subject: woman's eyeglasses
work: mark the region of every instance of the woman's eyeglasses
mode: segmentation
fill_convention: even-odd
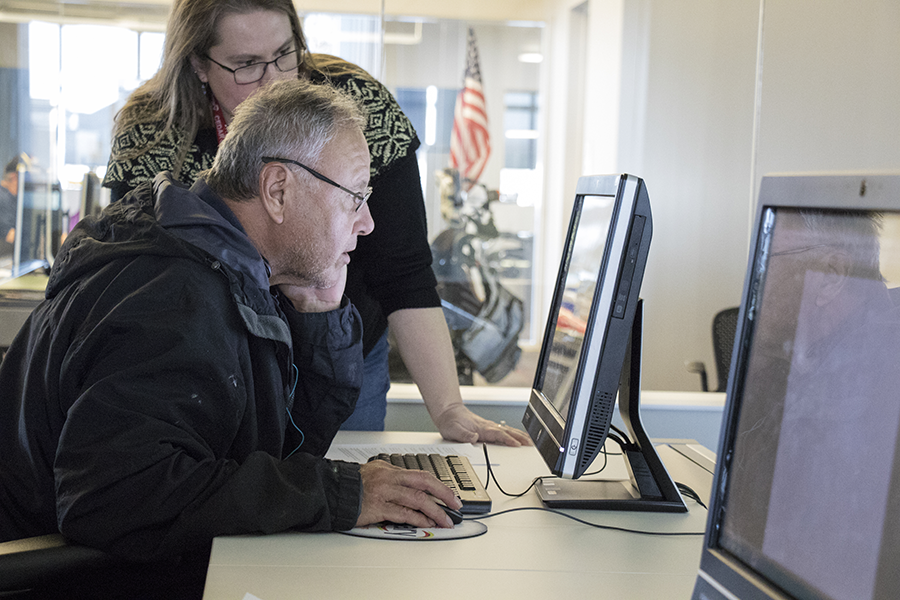
[[[299,55],[296,50],[292,50],[271,61],[255,63],[234,69],[226,66],[213,59],[207,53],[203,56],[231,74],[232,74],[236,84],[241,85],[255,83],[259,81],[264,77],[269,65],[274,65],[277,70],[281,72],[287,72],[298,68],[299,64]]]

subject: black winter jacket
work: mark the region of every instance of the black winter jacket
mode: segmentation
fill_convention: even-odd
[[[352,412],[362,378],[361,319],[345,297],[343,308],[326,313],[302,315],[267,285],[267,267],[230,210],[201,179],[188,191],[164,173],[106,209],[99,219],[80,222],[60,251],[50,276],[45,301],[36,309],[14,341],[0,369],[0,541],[60,531],[69,538],[131,560],[150,561],[207,545],[216,535],[287,530],[339,530],[352,528],[359,514],[361,491],[358,465],[321,459],[342,421]]]

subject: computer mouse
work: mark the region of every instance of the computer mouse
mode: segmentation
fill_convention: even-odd
[[[442,501],[435,498],[435,501],[438,505],[445,513],[451,520],[454,526],[460,524],[464,518],[462,513],[456,510],[452,509],[445,505]],[[389,521],[385,521],[385,523],[392,523],[395,525],[400,525],[408,527],[413,527],[413,526],[395,523]]]
[[[450,518],[455,526],[463,521],[463,517],[462,513],[447,506],[441,501],[437,500],[436,502],[445,513]]]

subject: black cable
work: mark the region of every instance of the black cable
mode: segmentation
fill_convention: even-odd
[[[616,434],[610,431],[607,435],[607,439],[610,439],[614,441],[624,450],[630,446],[630,444],[621,438]]]
[[[487,447],[487,444],[482,444],[483,453],[486,461],[487,471],[484,487],[486,491],[492,479],[494,481],[499,491],[507,497],[516,498],[525,496],[540,480],[558,478],[554,475],[539,476],[533,479],[530,485],[523,492],[515,494],[504,491],[492,469]],[[708,511],[708,507],[703,502],[697,492],[685,484],[677,482],[675,483],[682,495],[694,501]],[[584,474],[582,477],[592,476],[598,474],[604,470],[608,463],[608,455],[621,455],[621,453],[608,453],[605,448],[601,450],[604,457],[603,465],[598,470]]]
[[[554,475],[540,476],[535,478],[529,486],[522,492],[518,494],[511,494],[502,489],[491,467],[486,444],[482,445],[487,467],[487,471],[484,488],[487,490],[492,479],[501,493],[509,497],[515,498],[522,497],[532,489],[538,481],[545,479],[559,478]],[[580,477],[587,477],[594,476],[602,472],[608,464],[608,456],[621,456],[623,452],[608,452],[604,447],[601,451],[604,458],[602,467],[594,471],[585,473]]]
[[[677,482],[675,483],[682,495],[691,499],[704,508],[704,509],[709,510],[707,506],[703,502],[700,497],[698,493],[691,488],[685,484]]]
[[[608,455],[604,447],[601,451],[603,455],[603,463],[601,467],[597,470],[592,472],[582,474],[582,477],[587,477],[599,474],[605,469],[608,463]]]
[[[605,469],[608,464],[608,456],[622,456],[624,452],[608,452],[604,447],[600,450],[604,457],[603,465],[595,471],[589,472],[584,473],[581,477],[588,477],[596,475],[600,473]]]
[[[573,516],[558,510],[540,507],[519,507],[488,514],[467,516],[463,519],[470,520],[480,520],[494,517],[510,513],[524,511],[541,511],[548,512],[559,515],[582,524],[599,529],[619,531],[647,535],[676,537],[674,536],[703,536],[706,532],[655,532],[632,529],[614,526],[597,524]]]
[[[628,435],[623,431],[613,424],[612,425],[611,423],[610,428],[622,437],[624,440],[630,444],[630,439]]]
[[[491,467],[491,463],[488,455],[487,444],[482,444],[483,452],[485,457],[487,468],[487,474],[484,487],[486,491],[492,478],[499,491],[504,495],[508,497],[515,498],[522,497],[530,491],[542,477],[538,477],[534,478],[531,484],[522,492],[518,494],[511,494],[502,489]]]

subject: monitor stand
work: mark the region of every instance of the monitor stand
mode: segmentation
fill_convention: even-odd
[[[643,427],[640,416],[640,384],[642,329],[642,311],[643,301],[639,300],[636,309],[629,346],[626,353],[619,385],[618,400],[620,414],[630,435],[629,443],[623,452],[630,479],[626,480],[609,480],[546,478],[540,480],[536,486],[539,496],[546,506],[554,508],[567,508],[664,512],[687,512],[687,508],[677,488],[658,455]]]

